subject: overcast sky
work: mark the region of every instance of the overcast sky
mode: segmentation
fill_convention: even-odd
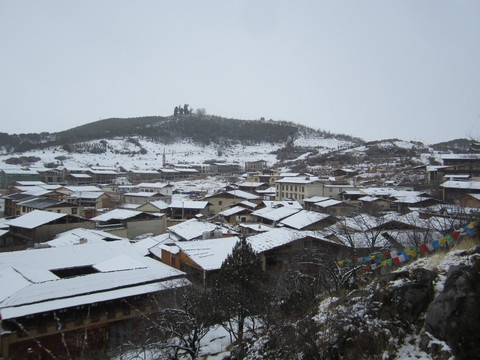
[[[15,133],[48,131],[55,132],[106,118],[173,114],[174,106],[187,103],[194,109],[204,108],[208,114],[248,120],[260,118],[289,121],[336,133],[342,133],[370,140],[393,138],[422,141],[428,144],[457,138],[480,137],[480,0],[429,0],[389,1],[382,0],[240,1],[87,0],[77,1],[0,0],[0,102],[1,132]]]

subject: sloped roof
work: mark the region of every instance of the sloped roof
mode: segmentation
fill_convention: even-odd
[[[164,196],[163,195],[157,192],[131,192],[123,194],[126,197],[136,197],[151,198],[160,196]]]
[[[90,219],[94,221],[106,222],[112,220],[124,220],[132,218],[139,215],[140,214],[142,214],[142,212],[133,210],[123,209],[115,209]]]
[[[19,203],[18,205],[25,206],[38,209],[43,209],[51,207],[55,207],[64,204],[64,206],[73,206],[73,204],[68,204],[64,202],[50,199],[48,198],[33,198],[35,199],[30,199]]]
[[[207,222],[200,221],[196,219],[191,219],[169,227],[167,230],[178,236],[182,239],[187,240],[192,240],[197,238],[202,237],[203,233],[208,231],[209,232],[216,230],[218,227],[217,225]]]
[[[52,240],[45,243],[52,247],[59,247],[75,245],[79,244],[92,243],[103,243],[106,239],[113,240],[122,240],[123,238],[117,236],[110,233],[99,230],[82,228],[76,228],[59,234]]]
[[[67,216],[67,214],[56,213],[45,211],[39,210],[35,210],[31,212],[11,220],[7,222],[8,225],[27,229],[33,229],[39,226],[44,225],[56,220]]]
[[[330,215],[312,211],[303,210],[293,215],[281,220],[281,223],[289,227],[299,230],[303,229],[318,222],[322,221],[331,216]]]
[[[225,216],[229,216],[237,214],[245,211],[250,212],[251,210],[240,206],[236,206],[229,209],[223,211],[218,214],[218,215]]]
[[[165,288],[183,286],[189,283],[183,278],[184,273],[159,262],[139,254],[129,242],[124,241],[117,242],[88,244],[77,246],[20,251],[0,254],[0,276],[3,285],[0,289],[0,314],[3,319],[7,319],[90,303],[115,299],[159,291]],[[98,271],[85,275],[61,278],[51,271],[77,267],[92,267]]]
[[[109,196],[109,195],[102,191],[84,191],[78,192],[78,191],[67,196],[71,198],[88,199],[97,199],[105,194]]]
[[[184,208],[185,209],[192,209],[201,210],[205,209],[208,205],[208,201],[204,201],[184,200],[174,200],[176,201],[172,201],[168,207],[171,208],[180,209]]]
[[[229,238],[210,239],[185,242],[177,242],[176,245],[182,251],[193,261],[203,269],[207,271],[216,270],[220,269],[222,264],[229,254],[231,254],[235,244],[239,241],[239,237],[227,237]]]
[[[448,188],[472,190],[480,190],[480,181],[457,181],[449,180],[440,185],[440,186],[444,188]]]
[[[309,233],[300,231],[287,228],[274,228],[276,229],[259,234],[248,237],[247,241],[252,247],[255,252],[260,253],[285,245],[293,241],[301,239],[307,237]]]
[[[319,207],[325,208],[338,205],[344,204],[342,201],[334,199],[330,199],[324,201],[316,202],[315,205]]]
[[[273,208],[265,208],[252,212],[252,215],[260,217],[268,220],[277,222],[282,220],[300,211],[300,209],[285,207],[281,206],[283,207]]]

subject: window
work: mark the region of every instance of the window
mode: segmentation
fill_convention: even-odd
[[[218,205],[223,205],[223,203],[220,199],[218,202]]]
[[[72,215],[76,215],[78,213],[78,209],[76,208],[71,208],[71,213]]]

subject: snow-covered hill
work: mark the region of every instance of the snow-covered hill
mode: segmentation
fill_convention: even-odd
[[[95,166],[122,167],[128,170],[147,170],[158,169],[163,166],[163,153],[167,163],[178,165],[196,164],[211,160],[222,162],[237,163],[243,166],[248,161],[265,160],[270,167],[275,165],[278,161],[277,156],[273,152],[284,147],[285,144],[258,143],[253,145],[244,145],[236,143],[219,145],[215,144],[203,145],[187,140],[171,143],[162,143],[139,137],[105,139],[71,144],[67,146],[55,146],[40,150],[32,150],[20,153],[8,153],[4,151],[0,154],[1,168],[21,166],[20,159],[37,160],[29,165],[33,167],[52,166],[78,167]],[[329,138],[323,138],[302,136],[294,141],[294,145],[300,147],[307,147],[320,153],[325,153],[354,146],[351,142]],[[309,155],[308,148],[298,158],[303,158]],[[16,158],[20,161],[11,161]]]

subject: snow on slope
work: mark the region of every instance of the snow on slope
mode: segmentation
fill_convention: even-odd
[[[40,167],[48,163],[54,163],[68,167],[106,166],[115,167],[123,166],[126,170],[149,170],[162,168],[164,151],[167,163],[176,164],[189,164],[202,163],[206,160],[224,161],[244,165],[245,161],[265,160],[270,167],[277,162],[276,155],[269,153],[284,145],[283,144],[273,145],[269,143],[248,146],[240,145],[235,145],[228,147],[222,147],[215,145],[201,146],[188,141],[170,144],[156,143],[141,139],[138,140],[141,148],[125,139],[106,140],[107,146],[106,152],[101,154],[83,153],[70,153],[58,147],[12,154],[0,154],[0,168],[15,168],[16,166],[6,164],[4,161],[11,157],[30,156],[35,156],[42,159],[33,166]],[[92,141],[85,144],[98,144],[100,141]],[[66,157],[66,160],[57,160],[59,156]],[[139,152],[143,149],[147,151],[143,154]]]

